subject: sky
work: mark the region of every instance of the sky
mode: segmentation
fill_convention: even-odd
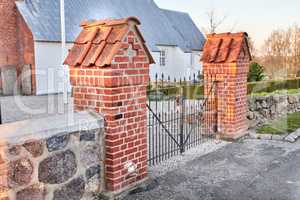
[[[217,15],[222,16],[227,16],[226,20],[217,32],[228,32],[232,30],[235,32],[243,31],[248,33],[251,38],[253,38],[256,48],[260,49],[264,42],[272,31],[276,29],[286,29],[290,26],[297,24],[300,26],[300,0],[252,0],[248,1],[242,0],[154,0],[158,6],[162,8],[186,12],[189,13],[192,18],[200,30],[203,31],[208,24],[207,12],[213,9],[216,10]]]

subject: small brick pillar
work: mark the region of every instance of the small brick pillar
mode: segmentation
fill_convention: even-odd
[[[106,149],[105,176],[106,180],[106,189],[111,192],[117,193],[123,190],[134,186],[147,178],[147,110],[146,106],[147,96],[146,90],[149,78],[149,65],[154,63],[153,59],[138,28],[139,20],[133,17],[125,19],[84,22],[82,24],[83,29],[76,40],[74,45],[64,63],[70,66],[70,76],[73,89],[74,104],[76,110],[93,110],[104,115],[106,123],[106,135],[105,139]],[[130,166],[137,171],[129,173]]]
[[[251,60],[251,55],[249,50],[247,33],[225,33],[221,34],[211,34],[207,36],[207,41],[204,47],[204,52],[202,60],[204,64],[204,70],[205,88],[206,94],[210,89],[214,81],[216,84],[216,94],[211,103],[216,105],[217,115],[213,115],[218,119],[214,119],[217,123],[217,131],[223,139],[235,140],[247,133],[248,126],[246,117],[247,115],[247,74],[249,70],[249,63]]]

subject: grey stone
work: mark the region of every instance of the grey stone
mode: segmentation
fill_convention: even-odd
[[[289,135],[290,136],[285,137],[284,140],[288,142],[293,143],[296,141],[295,138]]]
[[[247,118],[250,120],[252,120],[256,117],[255,116],[254,112],[250,112],[252,111],[248,112]]]
[[[97,166],[93,166],[87,169],[86,172],[86,179],[88,180],[97,175],[99,176],[100,175],[101,167],[100,165],[95,165]]]
[[[291,104],[295,104],[293,103],[297,102],[296,97],[294,96],[288,96],[288,102]]]
[[[273,96],[273,100],[276,104],[277,103],[281,100],[280,99],[279,95],[275,94]]]
[[[16,156],[20,155],[21,151],[21,146],[20,145],[16,145],[8,149],[8,153],[11,155]]]
[[[9,184],[10,188],[12,188],[16,186],[22,186],[28,184],[31,180],[34,168],[32,162],[28,159],[24,159],[21,159],[11,162],[9,166],[9,176],[8,174],[9,180]]]
[[[254,111],[256,107],[254,99],[249,98],[251,99],[249,99],[248,97],[248,106],[250,111]]]
[[[47,139],[47,147],[49,152],[51,152],[55,151],[60,150],[66,147],[68,143],[70,137],[69,134],[63,134],[65,135],[61,135],[50,137],[52,138]]]
[[[272,115],[276,114],[276,105],[272,105],[270,109],[270,111]]]
[[[91,178],[86,182],[85,189],[86,194],[90,194],[93,193],[98,192],[101,186],[101,184],[100,180],[102,180],[97,176],[95,176]],[[90,200],[90,198],[88,199]]]
[[[261,113],[263,117],[268,118],[270,117],[269,110],[265,109],[261,110],[260,114]]]
[[[272,134],[261,134],[259,135],[260,139],[265,140],[271,140],[272,138]]]
[[[68,150],[67,151],[59,153],[47,158],[40,163],[39,168],[39,181],[43,183],[54,184],[64,183],[74,176],[77,170],[76,158],[74,153],[72,151]]]
[[[298,137],[300,137],[300,129],[297,129],[295,132]]]
[[[263,100],[261,104],[262,108],[268,108],[269,107],[265,99],[264,102]]]
[[[262,107],[260,103],[261,102],[256,102],[256,110],[260,110]]]
[[[12,66],[2,66],[1,70],[1,74],[0,74],[2,82],[2,84],[3,94],[8,96],[12,96],[16,94],[19,94],[19,87],[17,87],[17,91],[15,91],[15,84],[18,78],[17,77],[17,72],[16,67]]]
[[[21,67],[22,71],[21,76],[22,85],[21,90],[22,88],[22,94],[25,95],[32,95],[32,87],[31,78],[30,74],[32,73],[31,70],[31,66],[29,65],[25,65]]]
[[[44,146],[42,141],[28,141],[22,146],[29,152],[30,152],[33,157],[38,157],[42,155],[44,151]]]
[[[297,140],[298,136],[297,132],[294,132],[289,135],[289,136],[295,138],[293,139]]]
[[[277,104],[277,109],[279,113],[281,113],[285,111],[287,111],[287,104],[284,102]]]
[[[27,188],[18,192],[17,192],[16,196],[16,200],[44,200],[45,198],[46,192],[45,188],[41,185],[35,185]]]
[[[81,131],[80,134],[80,141],[95,141],[96,139],[96,134],[98,130],[93,130],[89,131]]]
[[[88,167],[93,166],[97,164],[99,164],[99,162],[101,159],[99,146],[97,145],[87,145],[83,147],[82,146],[82,150],[80,154],[80,161],[83,166]]]
[[[85,190],[85,183],[83,179],[84,178],[78,178],[73,180],[64,186],[62,186],[62,188],[55,191],[54,194],[53,200],[79,200],[83,197]]]
[[[272,135],[272,140],[281,141],[284,139],[284,136],[280,135]]]

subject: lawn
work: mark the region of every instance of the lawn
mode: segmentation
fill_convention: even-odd
[[[295,113],[289,114],[287,116],[269,123],[262,126],[257,129],[257,133],[262,134],[273,134],[280,135],[284,134],[291,133],[300,128],[300,112]]]

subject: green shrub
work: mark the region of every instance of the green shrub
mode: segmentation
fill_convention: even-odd
[[[296,76],[299,77],[300,77],[300,70],[298,71]]]
[[[264,67],[255,62],[251,64],[250,63],[250,67],[248,75],[248,82],[252,82],[261,81],[263,80],[265,76],[264,73]]]

